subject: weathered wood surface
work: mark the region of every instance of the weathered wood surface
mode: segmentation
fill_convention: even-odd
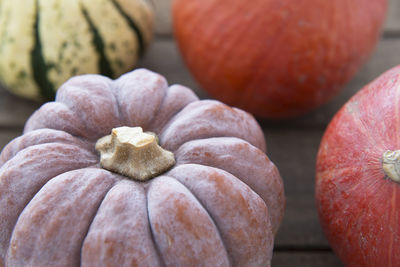
[[[307,251],[303,251],[293,250],[291,251],[275,251],[273,256],[272,263],[272,267],[283,267],[288,266],[293,267],[297,266],[298,267],[341,267],[343,266],[340,261],[335,255],[328,251],[312,251],[314,252]]]
[[[260,120],[268,145],[268,155],[277,165],[284,180],[287,199],[287,206],[283,222],[276,239],[273,266],[297,266],[324,267],[343,266],[331,250],[319,224],[314,201],[314,191],[315,161],[320,140],[327,125],[332,117],[343,104],[356,92],[386,70],[400,63],[400,0],[391,0],[384,34],[375,51],[369,60],[346,86],[342,92],[329,103],[311,113],[300,118],[282,121],[274,121]],[[138,66],[148,68],[164,75],[171,84],[178,83],[191,87],[202,98],[209,97],[193,79],[182,60],[171,33],[170,15],[167,11],[170,7],[170,0],[153,0],[157,9],[157,35],[151,47]],[[0,149],[15,137],[21,134],[25,121],[40,104],[15,97],[0,87]]]

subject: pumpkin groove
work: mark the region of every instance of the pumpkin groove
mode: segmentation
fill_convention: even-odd
[[[200,100],[187,88],[179,85],[169,86],[164,77],[141,68],[114,81],[99,75],[86,75],[70,79],[58,91],[55,101],[44,105],[27,120],[23,136],[12,141],[1,153],[0,184],[0,263],[13,263],[18,257],[20,265],[32,263],[44,265],[52,257],[61,257],[75,266],[102,263],[109,266],[129,266],[135,262],[140,266],[216,265],[221,266],[269,266],[272,254],[274,236],[282,218],[285,204],[283,184],[278,171],[265,154],[265,140],[260,127],[252,115],[216,101]],[[32,207],[42,207],[52,203],[42,197],[56,195],[57,191],[64,192],[57,199],[65,199],[66,204],[74,202],[71,189],[52,189],[62,179],[74,178],[79,171],[92,176],[93,172],[106,174],[117,182],[104,191],[104,198],[89,207],[82,201],[64,222],[63,203],[56,203],[54,222],[43,228],[43,236],[39,231],[41,224],[29,229],[29,214],[39,214]],[[167,171],[153,167],[162,165],[167,159],[156,156],[141,164],[139,173],[152,172],[156,177],[145,182],[141,182],[103,169],[100,156],[93,151],[96,143],[106,144],[105,151],[118,152],[117,166],[111,166],[115,172],[122,173],[136,164],[129,164],[127,155],[146,158],[137,151],[150,151],[156,144],[167,150],[173,147],[175,165]],[[84,223],[88,230],[79,237],[71,237],[58,251],[60,237],[67,235],[71,225],[63,231],[57,228],[69,221],[79,220],[79,210],[85,208],[92,210],[96,215]],[[136,127],[135,133],[141,133],[141,127],[160,136],[159,144],[154,143],[157,138],[148,134],[138,135],[123,130]],[[36,245],[31,239],[36,237],[39,243],[31,259],[24,253]],[[120,134],[118,142],[108,142],[111,129]],[[7,206],[10,200],[18,202],[19,209]],[[79,245],[82,257],[69,255],[77,255]],[[199,127],[205,131],[199,133],[195,130]],[[121,144],[126,146],[122,149],[115,150]],[[9,243],[12,229],[16,229]],[[71,152],[66,152],[64,148],[72,148]],[[46,233],[52,230],[56,235]]]
[[[80,266],[81,245],[98,208],[106,193],[117,180],[114,175],[106,171],[99,169],[86,168],[71,171],[59,175],[48,181],[23,210],[13,231],[7,257],[7,266],[50,266],[56,262],[59,267]],[[79,215],[79,220],[74,219]]]
[[[149,213],[150,215],[149,208],[149,200],[148,198],[149,184],[145,184],[143,188],[144,188],[145,192],[146,210],[146,216],[149,228],[151,241],[154,245],[158,258],[158,259],[161,263],[161,266],[166,266],[162,255],[159,247],[157,244],[154,234],[154,230],[153,230],[151,225],[150,218]]]
[[[241,139],[233,137],[216,137],[204,139],[195,139],[185,143],[180,146],[175,153],[177,165],[190,164],[195,164],[212,167],[229,173],[244,183],[260,196],[267,205],[269,207],[273,206],[275,199],[282,199],[285,197],[279,194],[278,188],[282,186],[282,181],[278,179],[277,175],[278,171],[275,165],[258,149],[249,143]],[[273,232],[277,233],[280,222],[282,218],[280,217],[283,212],[281,208],[277,207],[270,210],[271,223]],[[257,177],[273,177],[266,183],[261,182]],[[250,168],[254,169],[250,172],[246,172],[242,171]],[[236,162],[236,165],[231,165],[231,162]],[[249,157],[253,160],[248,160]]]
[[[151,238],[147,238],[147,234],[151,234],[150,224],[148,218],[146,199],[145,186],[125,179],[117,182],[107,193],[100,205],[98,211],[94,217],[87,234],[83,242],[82,251],[82,266],[123,266],[124,261],[129,266],[161,266],[160,261],[160,257],[157,253],[156,248],[156,244]],[[102,248],[101,244],[106,244],[105,248]],[[98,253],[102,251],[106,252],[102,255]],[[139,239],[141,242],[134,242]],[[123,238],[124,242],[120,242]]]
[[[0,190],[1,194],[0,203],[0,208],[2,211],[0,215],[0,257],[4,259],[7,249],[6,245],[10,239],[13,229],[18,217],[24,208],[43,185],[61,173],[78,168],[86,167],[96,163],[96,158],[93,153],[89,153],[77,146],[52,143],[31,146],[22,150],[4,164],[0,169]],[[40,170],[27,176],[24,174],[28,173],[29,166],[37,166],[39,165],[43,166]],[[42,158],[45,153],[49,158],[44,165]],[[50,153],[48,149],[54,149]],[[52,163],[57,161],[57,165]],[[78,154],[81,158],[77,159]]]
[[[16,138],[3,148],[2,154],[1,152],[0,157],[0,169],[6,161],[11,159],[18,153],[26,148],[34,145],[54,143],[68,144],[77,146],[87,150],[89,152],[95,153],[92,145],[86,143],[82,140],[78,138],[63,131],[47,129],[39,129],[32,131],[28,132],[23,139],[21,136]]]
[[[272,230],[266,205],[259,195],[250,189],[250,187],[236,177],[226,171],[211,167],[195,164],[183,164],[176,167],[167,173],[167,176],[171,176],[187,187],[190,191],[206,209],[218,229],[230,259],[233,266],[260,266],[262,262],[266,262],[266,258],[272,257],[268,251],[263,251],[272,245]],[[255,239],[260,244],[257,248],[251,245]],[[248,220],[252,221],[250,225],[243,223]],[[249,198],[248,194],[255,195]],[[202,180],[197,178],[202,176]],[[259,227],[263,225],[266,227]]]
[[[221,266],[225,266],[229,256],[227,255],[221,238],[217,231],[217,228],[209,214],[203,206],[189,190],[177,180],[168,176],[162,176],[154,179],[150,185],[147,193],[150,213],[149,214],[150,222],[155,240],[166,266],[185,266],[189,265],[196,266],[204,264],[206,266],[214,265]],[[177,247],[185,246],[189,250],[181,251]],[[160,214],[167,214],[162,221]],[[184,203],[192,203],[185,206]],[[196,219],[189,220],[190,217]],[[168,205],[160,205],[164,203]],[[201,236],[203,238],[196,238]],[[172,225],[168,226],[171,222]]]
[[[199,198],[193,191],[193,189],[189,188],[187,184],[186,184],[181,180],[174,176],[169,173],[168,172],[165,176],[176,181],[178,183],[183,187],[187,189],[187,190],[194,198],[200,206],[204,211],[205,213],[210,219],[212,223],[215,227],[217,230],[217,234],[225,251],[227,259],[230,264],[231,267],[232,265],[232,257],[228,252],[228,250],[224,238],[222,238],[221,234],[221,230],[215,219],[210,212],[209,212],[204,204]],[[201,167],[201,164],[195,164],[198,165]]]

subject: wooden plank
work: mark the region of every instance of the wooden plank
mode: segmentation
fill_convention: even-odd
[[[173,0],[152,0],[154,4],[155,8],[156,22],[155,26],[155,30],[156,34],[161,35],[172,35],[173,30],[172,29],[172,17],[171,4]],[[400,32],[400,0],[388,0],[389,2],[387,16],[386,21],[384,27],[384,31],[395,31]]]
[[[326,248],[327,250],[330,246],[325,237],[320,224],[315,206],[315,200],[313,191],[314,183],[309,183],[307,184],[310,189],[308,193],[298,193],[286,192],[286,208],[283,220],[275,240],[275,246],[279,248],[284,247],[282,248],[305,249],[311,247]],[[285,182],[285,186],[297,179],[298,180],[302,180],[306,177],[297,176],[293,170],[290,176],[282,177]]]
[[[285,186],[285,194],[287,199],[285,215],[275,241],[276,246],[291,247],[305,247],[314,246],[329,247],[318,220],[317,212],[315,206],[314,192],[315,170],[316,157],[323,130],[301,129],[288,129],[276,128],[270,129],[264,128],[267,144],[267,155],[275,164],[279,170]]]
[[[285,252],[275,251],[273,255],[271,266],[286,267],[301,266],[308,267],[344,267],[344,266],[337,257],[337,256],[330,252],[309,252],[305,251],[297,252],[298,251]]]

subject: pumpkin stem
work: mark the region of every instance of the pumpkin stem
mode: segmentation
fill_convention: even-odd
[[[135,180],[146,181],[162,173],[172,167],[175,163],[174,154],[160,147],[157,142],[157,136],[152,133],[144,133],[141,127],[120,127],[112,129],[112,133],[99,139],[96,144],[95,148],[100,154],[100,163],[103,168],[123,175]]]
[[[383,169],[385,174],[391,179],[396,182],[400,183],[400,150],[392,151],[388,150],[383,153],[382,160],[382,167]]]

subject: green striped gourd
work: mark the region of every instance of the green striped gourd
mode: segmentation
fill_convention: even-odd
[[[151,4],[145,0],[0,0],[0,80],[12,93],[31,99],[53,99],[56,89],[69,78],[78,74],[97,73],[115,78],[132,69],[140,56],[151,40],[153,31],[154,14]]]

